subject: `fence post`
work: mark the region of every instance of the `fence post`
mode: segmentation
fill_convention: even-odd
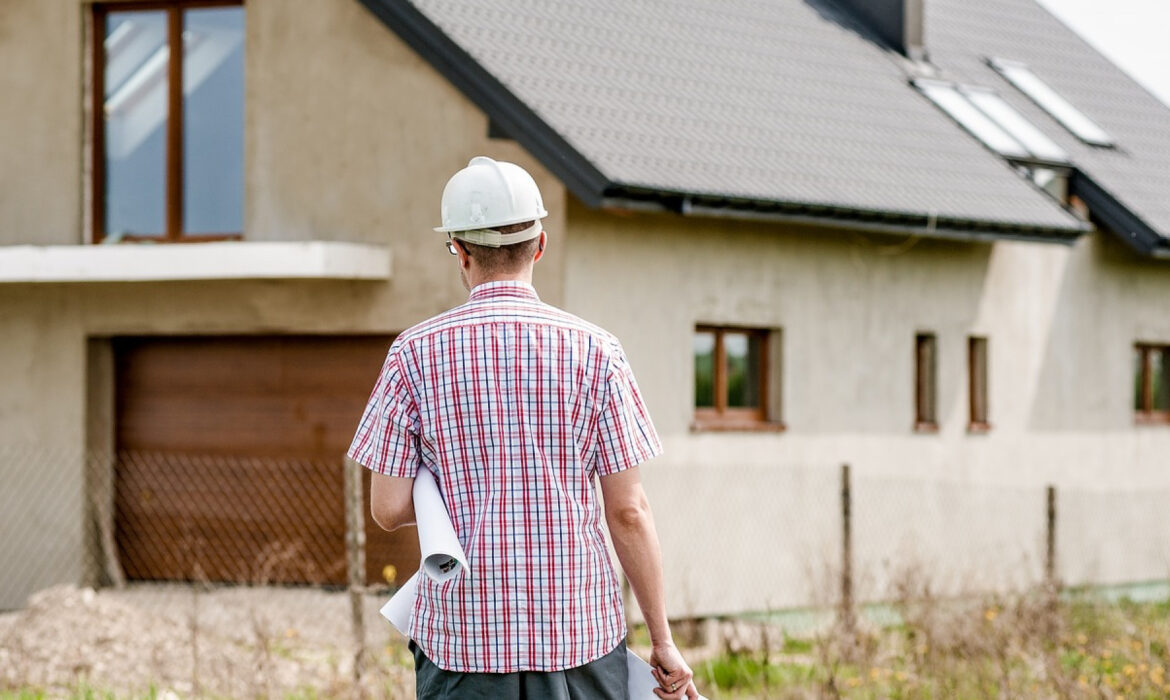
[[[360,683],[363,670],[365,638],[364,621],[365,565],[365,530],[362,466],[345,458],[343,465],[344,475],[348,588],[351,612],[351,629],[354,643],[353,678],[355,685],[355,697],[361,697]]]
[[[854,600],[852,562],[851,476],[849,464],[843,464],[841,468],[841,504],[842,528],[841,595],[839,617],[839,621],[844,631],[850,633],[854,631],[856,623],[854,608]]]
[[[1049,639],[1053,639],[1057,630],[1057,626],[1059,585],[1056,567],[1056,490],[1054,485],[1048,485],[1046,489],[1046,549],[1045,556],[1044,589],[1046,615],[1047,635]]]
[[[1054,485],[1048,485],[1046,489],[1046,550],[1044,580],[1046,587],[1050,590],[1054,591],[1056,587],[1056,491]]]

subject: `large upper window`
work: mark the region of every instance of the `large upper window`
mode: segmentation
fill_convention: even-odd
[[[776,388],[769,388],[770,375],[779,369],[770,366],[770,337],[779,333],[775,331],[730,327],[698,326],[693,337],[695,427],[701,429],[749,429],[763,427],[780,427],[774,415],[775,409],[769,410],[769,396]]]
[[[1135,398],[1134,403],[1136,415],[1139,422],[1170,423],[1170,345],[1160,345],[1139,343],[1135,347]]]
[[[193,0],[162,2],[152,1],[94,5],[94,240],[207,240],[239,237],[243,226],[243,134],[244,10],[238,1]]]

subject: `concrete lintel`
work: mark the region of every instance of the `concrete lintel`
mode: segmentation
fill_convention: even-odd
[[[247,242],[236,241],[182,244],[152,244],[148,243],[101,245],[49,246],[0,246],[0,283],[59,283],[175,281],[182,280],[317,279],[386,281],[391,275],[391,255],[387,246],[341,242],[316,241],[296,242]]]

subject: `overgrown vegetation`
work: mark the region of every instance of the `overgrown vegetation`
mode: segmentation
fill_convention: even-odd
[[[782,650],[724,653],[694,665],[700,687],[709,698],[842,698],[857,699],[1028,698],[1156,700],[1170,699],[1170,600],[1159,603],[1110,602],[1085,595],[1070,595],[1060,600],[1043,592],[992,596],[958,602],[939,600],[926,589],[903,588],[896,606],[903,623],[889,628],[848,630],[837,627],[805,642],[788,644]]]

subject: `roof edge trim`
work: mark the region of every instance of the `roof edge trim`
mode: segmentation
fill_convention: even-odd
[[[653,193],[637,190],[610,190],[601,204],[602,208],[674,213],[686,216],[805,224],[813,226],[850,228],[854,230],[955,240],[1010,240],[1070,244],[1092,228],[1086,223],[1064,228],[1030,226],[1022,224],[943,217],[931,214],[864,210],[808,203],[743,201],[707,196],[695,196],[682,193]]]
[[[592,163],[577,151],[530,108],[419,10],[406,0],[358,0],[384,25],[398,36],[470,100],[496,122],[566,185],[571,192],[591,208],[599,207],[603,192],[611,183]]]
[[[1106,228],[1132,249],[1145,256],[1170,259],[1170,240],[1168,240],[1089,176],[1079,170],[1074,170],[1069,183],[1070,193],[1082,199],[1088,206],[1092,216],[1102,222]]]

